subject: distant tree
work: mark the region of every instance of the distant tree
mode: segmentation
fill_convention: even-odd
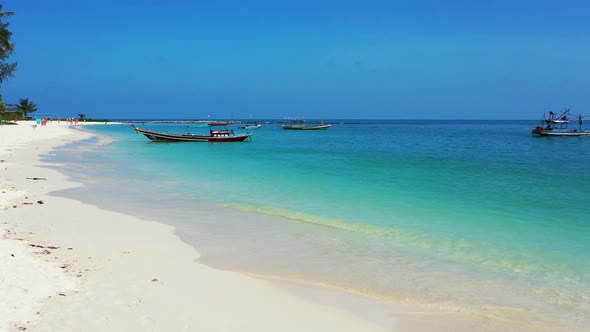
[[[28,97],[23,99],[19,99],[19,104],[15,105],[17,111],[25,118],[27,118],[29,113],[31,113],[37,111],[37,106],[34,102],[30,101],[29,101]]]
[[[81,113],[77,115],[79,115],[79,120],[81,121],[85,121],[86,117],[86,115]]]
[[[18,112],[14,104],[7,104],[3,102],[3,97],[0,93],[0,120],[13,120],[16,114],[15,111]]]
[[[4,117],[6,109],[6,105],[3,103],[3,99],[1,94],[0,96],[0,123],[2,123],[2,120]]]
[[[10,41],[11,35],[12,37],[12,32],[8,30],[9,23],[4,23],[2,20],[6,17],[11,16],[15,14],[14,12],[2,12],[2,5],[0,5],[0,85],[7,79],[13,76],[13,72],[16,70],[17,64],[16,62],[12,63],[7,62],[8,58],[14,53],[14,45]]]
[[[11,52],[14,52],[14,45],[10,43],[10,38],[12,34],[9,30],[6,34],[4,34],[0,35],[0,54],[5,55]],[[16,14],[13,12],[2,12],[2,5],[0,5],[0,21],[4,18]],[[5,23],[2,29],[7,31],[8,24],[9,23]]]

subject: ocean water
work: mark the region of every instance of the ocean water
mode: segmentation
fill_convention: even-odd
[[[202,254],[200,260],[211,266],[269,277],[323,285],[378,298],[454,312],[466,312],[487,321],[494,320],[534,329],[590,330],[590,176],[590,138],[540,138],[529,135],[536,121],[334,121],[328,131],[285,131],[275,122],[254,130],[251,142],[229,143],[153,143],[127,125],[94,125],[85,128],[99,134],[99,138],[61,148],[52,162],[86,186],[58,193],[108,208],[172,224],[180,236]],[[157,131],[180,132],[204,130],[177,123],[147,123],[139,125]]]

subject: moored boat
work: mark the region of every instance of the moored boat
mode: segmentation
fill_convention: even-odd
[[[152,141],[157,142],[235,142],[244,141],[252,136],[249,133],[238,135],[233,132],[235,131],[228,129],[224,124],[222,129],[215,129],[213,124],[209,124],[209,135],[197,135],[188,133],[186,134],[173,134],[161,132],[150,131],[148,128],[142,129],[134,125],[132,125],[135,131],[142,134]]]
[[[545,117],[541,120],[541,124],[533,129],[531,133],[535,136],[543,137],[558,136],[572,136],[577,137],[586,136],[590,136],[590,131],[584,130],[582,128],[583,120],[584,116],[580,114],[577,116],[579,128],[577,129],[572,129],[568,128],[571,114],[571,109],[567,108],[559,115],[553,111],[549,112],[549,117],[545,118]]]
[[[332,124],[324,124],[323,119],[320,125],[314,125],[310,126],[305,123],[305,120],[301,119],[302,120],[291,120],[291,122],[287,124],[282,125],[282,128],[286,130],[326,130],[330,128]]]
[[[238,127],[241,129],[257,129],[261,127],[262,125],[259,123],[254,123],[256,124],[245,125]]]

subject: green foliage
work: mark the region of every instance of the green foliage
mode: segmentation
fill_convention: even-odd
[[[27,118],[30,112],[31,113],[37,111],[37,106],[33,101],[29,101],[29,99],[27,98],[22,98],[20,99],[19,100],[19,104],[15,105],[16,110],[25,118]]]
[[[81,113],[79,114],[78,114],[80,122],[81,121],[85,121],[86,117],[86,115]]]
[[[0,95],[0,122],[1,124],[3,117],[4,119],[5,114],[6,106],[3,102],[2,95]]]
[[[13,120],[16,114],[13,112],[9,112],[7,111],[14,110],[9,104],[5,104],[3,101],[2,95],[0,95],[0,123],[3,124],[14,124],[10,122],[7,122],[7,120]]]
[[[14,53],[14,44],[10,40],[12,32],[8,30],[9,23],[4,23],[2,20],[6,17],[11,16],[15,14],[14,12],[2,12],[2,5],[0,5],[0,85],[7,79],[12,76],[17,67],[17,63],[15,62],[13,63],[7,62],[8,58]]]

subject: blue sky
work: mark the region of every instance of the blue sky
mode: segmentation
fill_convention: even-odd
[[[39,112],[56,113],[63,117],[84,113],[91,118],[118,118],[239,119],[297,117],[333,119],[538,119],[545,110],[559,110],[568,105],[577,113],[590,114],[590,1],[392,0],[388,1],[256,0],[229,1],[76,0],[44,1],[3,0],[4,11],[15,11],[16,15],[5,20],[11,24],[16,53],[11,59],[19,62],[18,72],[0,88],[6,102],[16,102],[20,98],[30,98],[38,104]]]

